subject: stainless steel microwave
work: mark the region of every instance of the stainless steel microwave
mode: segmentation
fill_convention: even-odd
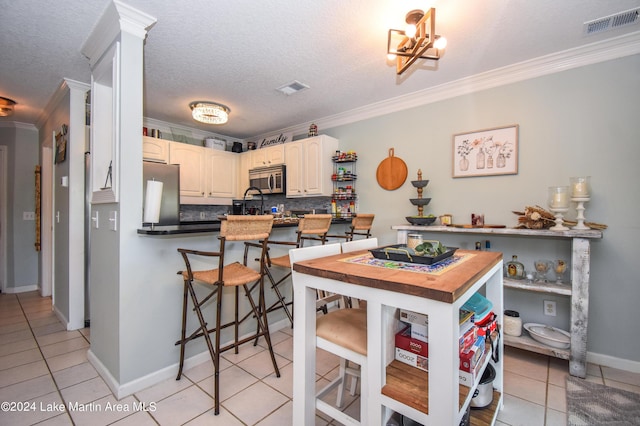
[[[280,194],[285,193],[285,183],[286,179],[285,170],[285,165],[280,165],[276,166],[273,166],[261,168],[257,168],[249,170],[249,183],[250,187],[255,187],[260,189],[265,194]],[[257,193],[257,191],[249,191],[249,193]]]

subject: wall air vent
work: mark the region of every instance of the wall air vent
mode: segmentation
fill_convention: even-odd
[[[583,25],[583,35],[590,35],[610,30],[629,25],[640,23],[640,8],[636,8],[601,18],[586,22]]]
[[[286,95],[291,95],[293,94],[310,88],[309,86],[296,80],[293,81],[280,87],[275,90],[277,90],[285,94]]]

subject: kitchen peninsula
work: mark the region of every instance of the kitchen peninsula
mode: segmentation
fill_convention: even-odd
[[[213,221],[187,222],[182,222],[178,225],[170,225],[149,227],[148,226],[137,229],[137,234],[144,235],[163,236],[200,233],[220,232],[220,220]],[[288,228],[293,228],[298,226],[299,218],[288,218],[284,219],[274,219],[273,229]],[[332,220],[332,225],[342,225],[349,224],[350,220],[337,218]]]

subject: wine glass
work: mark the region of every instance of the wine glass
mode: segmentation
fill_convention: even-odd
[[[547,282],[547,274],[550,269],[553,268],[553,262],[546,260],[535,260],[534,263],[535,273],[535,277],[536,281],[540,281]]]
[[[563,281],[564,273],[566,272],[567,266],[567,262],[561,259],[559,259],[554,262],[554,266],[553,266],[556,277],[556,283],[562,283]]]

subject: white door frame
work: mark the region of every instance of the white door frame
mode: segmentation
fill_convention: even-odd
[[[53,288],[53,237],[52,233],[53,227],[53,199],[52,195],[53,191],[53,151],[52,147],[42,146],[41,187],[41,271],[41,287],[40,292],[43,297],[52,296]]]
[[[0,146],[0,290],[5,294],[7,290],[7,241],[6,237],[7,223],[7,188],[7,150],[6,146]]]

